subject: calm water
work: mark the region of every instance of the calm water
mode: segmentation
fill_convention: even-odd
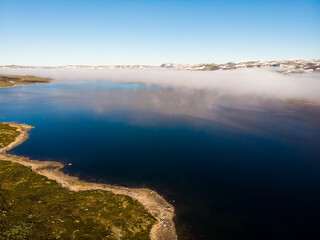
[[[214,92],[198,91],[191,92],[185,89],[162,88],[156,85],[148,85],[128,83],[83,82],[81,83],[57,83],[0,89],[0,121],[15,121],[32,125],[37,127],[30,131],[30,139],[12,151],[16,154],[27,156],[40,160],[53,160],[71,164],[64,171],[85,179],[129,186],[145,186],[156,190],[175,206],[177,212],[176,223],[180,239],[320,239],[320,112],[318,107],[265,100],[243,99],[241,103],[235,98],[210,99]]]

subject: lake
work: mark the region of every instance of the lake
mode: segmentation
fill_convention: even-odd
[[[283,98],[288,96],[273,97],[248,94],[237,95],[230,91],[222,95],[220,89],[179,85],[162,84],[158,81],[143,83],[139,83],[127,76],[128,81],[116,81],[110,76],[110,81],[96,77],[89,79],[90,73],[78,81],[76,73],[71,81],[58,76],[58,81],[49,84],[22,86],[0,90],[0,121],[14,121],[35,126],[30,132],[30,139],[10,152],[15,154],[26,156],[39,160],[59,161],[70,165],[63,170],[68,173],[90,181],[105,182],[124,186],[147,187],[155,190],[166,198],[175,207],[177,215],[175,219],[179,239],[318,239],[320,232],[320,107],[312,104],[298,104]],[[53,70],[41,73],[51,75]]]

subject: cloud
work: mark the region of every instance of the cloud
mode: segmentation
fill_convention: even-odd
[[[264,69],[241,69],[225,71],[192,71],[161,69],[103,69],[99,70],[77,69],[43,69],[19,69],[15,70],[9,69],[11,73],[23,73],[55,78],[59,82],[90,81],[105,81],[119,83],[141,83],[149,85],[155,84],[163,87],[182,88],[186,88],[194,90],[201,90],[212,91],[219,95],[240,96],[249,96],[263,98],[284,99],[295,99],[320,103],[320,73],[311,73],[291,75],[284,75]],[[2,69],[1,72],[5,71],[6,69]]]
[[[292,104],[292,100],[305,101],[320,104],[320,73],[285,75],[261,69],[243,69],[227,71],[200,72],[163,69],[152,69],[134,70],[130,69],[106,70],[62,69],[50,70],[28,69],[6,69],[6,73],[29,74],[47,77],[52,77],[56,80],[55,87],[45,90],[41,88],[31,88],[27,87],[15,94],[14,98],[21,98],[24,103],[37,96],[46,99],[47,104],[51,104],[48,108],[59,108],[71,111],[84,108],[96,114],[107,114],[112,111],[121,111],[132,112],[129,121],[134,124],[154,124],[161,120],[145,113],[154,113],[163,116],[177,116],[213,122],[246,132],[252,132],[267,135],[279,130],[283,134],[291,135],[296,133],[290,128],[281,128],[277,126],[287,126],[288,119],[305,119],[295,124],[301,128],[305,128],[319,124],[318,112],[314,110],[307,110],[313,105]],[[2,104],[6,101],[15,101],[15,99],[7,100],[0,96]],[[125,83],[139,83],[137,84],[123,84]],[[106,81],[109,84],[101,84]]]

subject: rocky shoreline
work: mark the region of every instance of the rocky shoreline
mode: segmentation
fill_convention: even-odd
[[[127,195],[139,201],[147,210],[152,216],[156,218],[158,222],[151,228],[150,237],[153,240],[167,239],[166,240],[177,240],[177,235],[173,218],[175,214],[174,207],[170,204],[162,197],[154,191],[146,188],[130,188],[105,184],[92,183],[81,180],[76,177],[70,176],[60,171],[65,166],[61,163],[57,162],[32,160],[26,157],[22,157],[6,153],[7,151],[12,149],[20,144],[29,138],[28,131],[34,127],[24,124],[12,123],[8,123],[11,127],[16,127],[20,134],[15,141],[0,150],[0,160],[4,160],[18,163],[31,168],[35,172],[57,182],[63,187],[72,191],[101,190],[109,191],[116,194]]]

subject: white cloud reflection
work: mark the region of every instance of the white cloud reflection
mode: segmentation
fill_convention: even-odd
[[[54,78],[58,84],[77,83],[66,88],[59,88],[55,91],[48,92],[54,100],[53,104],[73,108],[85,107],[94,111],[99,114],[115,110],[127,110],[137,112],[148,112],[191,117],[221,123],[238,129],[271,132],[277,127],[266,129],[266,121],[271,127],[273,124],[286,125],[291,118],[303,117],[302,127],[316,123],[320,121],[319,117],[316,117],[319,112],[319,107],[310,105],[291,103],[283,100],[294,100],[305,101],[320,104],[320,73],[313,73],[290,75],[285,75],[261,69],[243,69],[227,71],[200,72],[179,70],[159,69],[128,70],[124,69],[112,70],[57,69],[53,70],[26,69],[1,69],[2,73],[28,74]],[[116,83],[144,83],[146,87],[133,86],[130,90],[120,87],[113,89],[101,83],[101,81]],[[144,121],[138,115],[134,121]],[[45,94],[39,90],[36,94]],[[292,134],[292,129],[287,132]],[[278,126],[278,130],[284,129]]]

